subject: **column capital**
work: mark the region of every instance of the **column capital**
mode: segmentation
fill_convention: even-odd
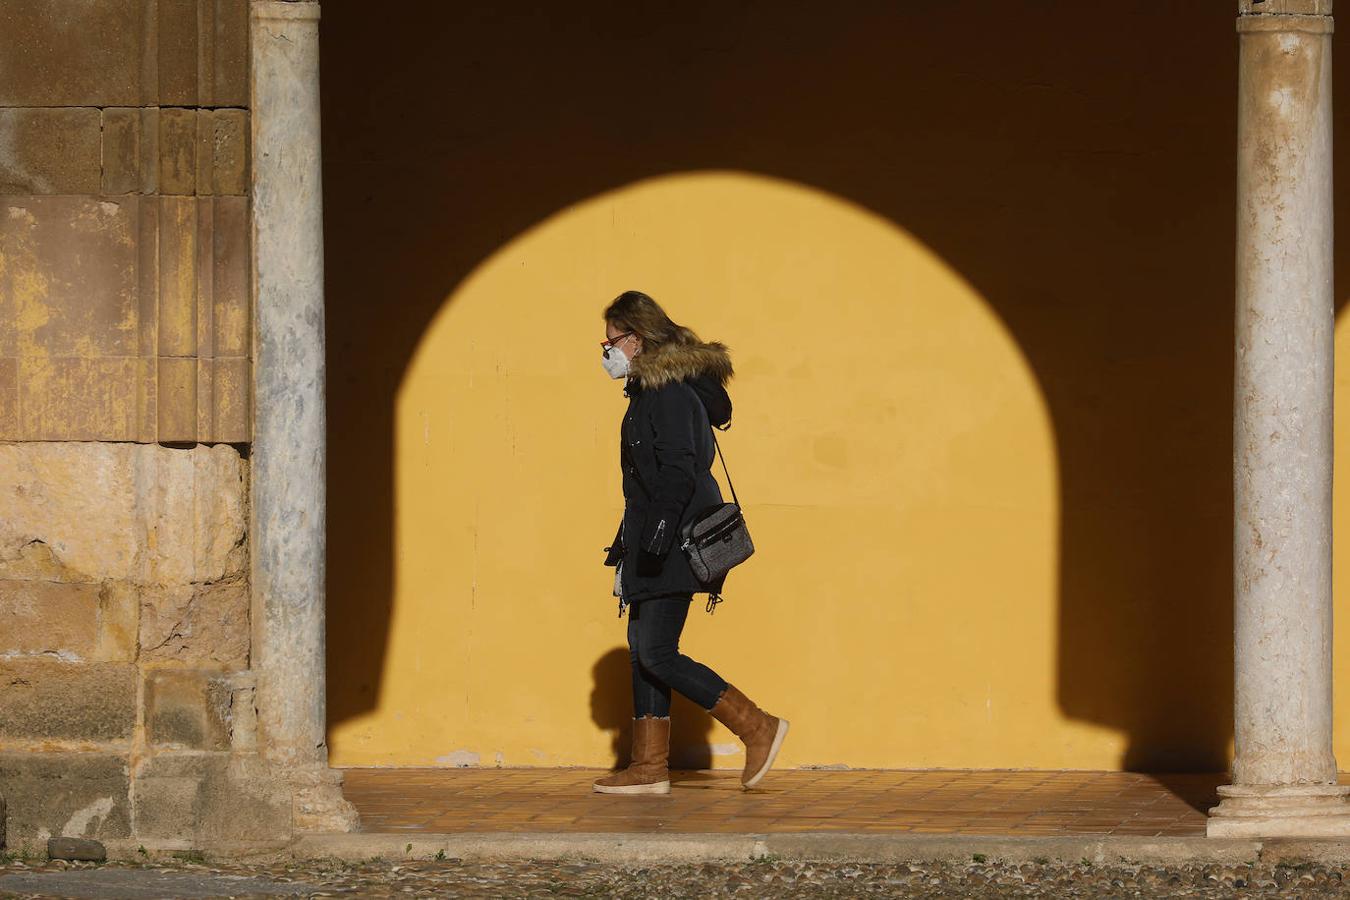
[[[316,0],[250,0],[250,15],[256,20],[278,20],[301,21],[319,20],[320,16],[320,3]]]
[[[1239,0],[1239,16],[1332,16],[1333,0]]]

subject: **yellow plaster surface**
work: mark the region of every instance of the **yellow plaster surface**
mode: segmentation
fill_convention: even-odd
[[[1126,739],[1113,729],[1068,718],[1057,705],[1058,480],[1052,424],[1033,373],[1003,324],[961,276],[900,227],[838,198],[790,183],[735,172],[678,175],[640,183],[563,211],[504,247],[448,295],[408,369],[397,401],[393,610],[376,708],[333,725],[330,756],[336,765],[607,765],[628,689],[622,666],[624,631],[601,559],[619,518],[618,426],[626,401],[598,364],[602,306],[625,288],[644,289],[703,337],[729,343],[737,368],[734,425],[723,441],[759,552],[727,581],[727,602],[712,616],[693,610],[682,646],[795,727],[781,757],[784,765],[1117,767]],[[738,744],[719,725],[701,719],[676,739],[710,746],[714,765],[739,765]]]

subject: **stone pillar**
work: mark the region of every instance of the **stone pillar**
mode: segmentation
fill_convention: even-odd
[[[1221,803],[1210,812],[1208,835],[1229,837],[1350,836],[1350,810],[1332,752],[1331,592],[1333,324],[1332,261],[1331,0],[1242,0],[1237,26],[1240,46],[1238,128],[1235,432],[1235,757],[1231,785],[1219,788]]]
[[[326,473],[325,368],[318,21],[320,4],[311,0],[254,0],[250,3],[253,167],[252,199],[255,294],[254,437],[252,464],[252,565],[254,645],[257,650],[259,727],[263,754],[294,787],[295,827],[300,830],[349,830],[356,824],[355,810],[341,797],[340,774],[328,767],[325,712],[325,481]]]

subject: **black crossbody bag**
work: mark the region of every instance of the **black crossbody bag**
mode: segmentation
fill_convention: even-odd
[[[688,558],[692,570],[702,584],[711,584],[722,578],[734,567],[754,554],[754,546],[722,453],[714,431],[713,436],[716,454],[720,457],[734,502],[720,504],[703,511],[681,529],[681,548]],[[722,599],[720,592],[710,592],[706,610],[711,614]]]

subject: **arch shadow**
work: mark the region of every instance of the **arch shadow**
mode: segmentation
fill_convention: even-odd
[[[393,576],[393,399],[425,327],[457,284],[498,248],[559,209],[641,178],[689,170],[740,169],[795,181],[851,199],[916,235],[975,287],[1008,326],[1040,382],[1054,426],[1062,495],[1057,699],[1067,716],[1123,730],[1130,737],[1122,768],[1157,771],[1221,771],[1232,731],[1231,422],[1236,46],[1232,10],[1218,4],[1022,2],[857,3],[828,15],[816,4],[694,2],[674,8],[603,0],[566,6],[515,2],[423,5],[415,14],[377,14],[354,0],[325,0],[322,33],[325,207],[329,367],[329,717],[337,723],[374,708],[387,640]]]

